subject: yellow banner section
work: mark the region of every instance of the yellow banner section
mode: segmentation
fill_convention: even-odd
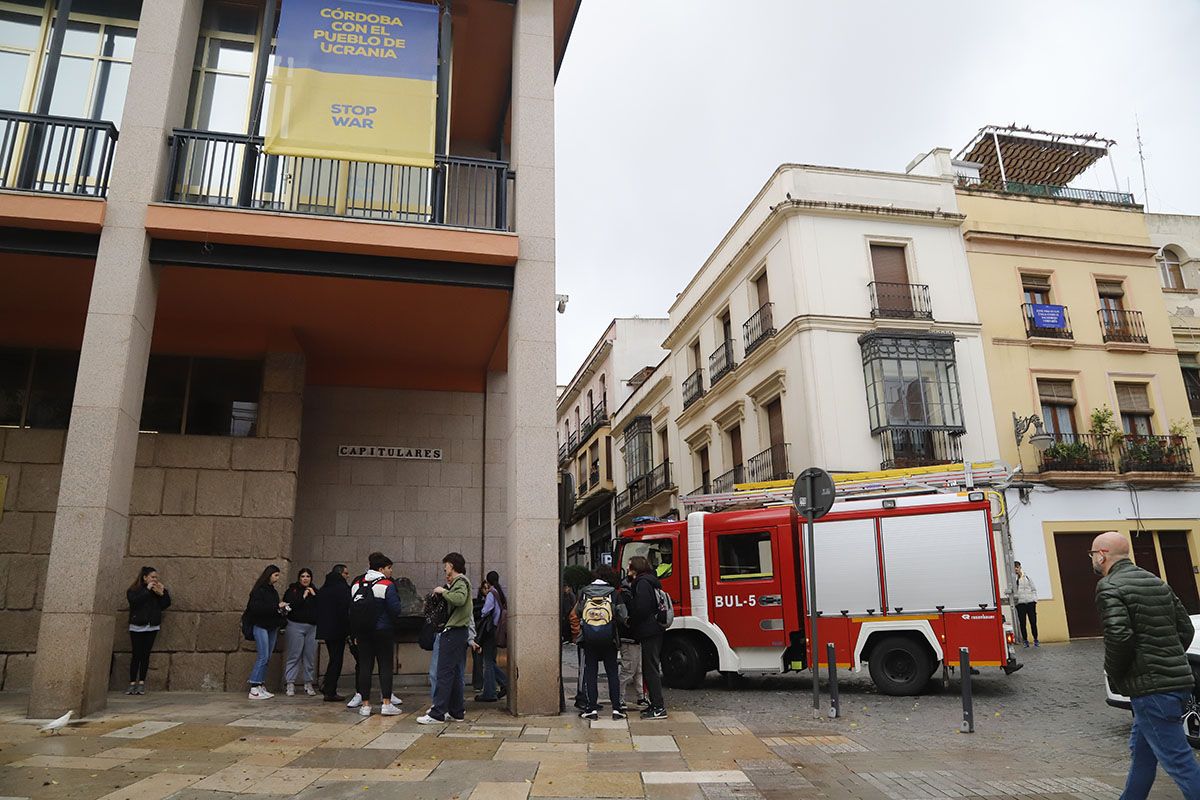
[[[290,69],[276,67],[272,89],[273,94],[264,148],[270,154],[345,160],[361,160],[433,168],[436,109],[436,83],[425,80],[330,73],[309,69]]]

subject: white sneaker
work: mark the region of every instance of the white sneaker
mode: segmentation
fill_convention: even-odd
[[[361,694],[355,693],[346,706],[348,709],[352,709],[357,708],[361,706],[363,702],[363,698]]]
[[[259,689],[261,694],[267,699],[273,698],[274,694],[266,690],[264,686],[260,686]]]
[[[294,696],[295,690],[294,683],[289,682],[286,686],[286,696]]]
[[[259,700],[268,699],[273,696],[261,687],[251,687],[248,696],[250,700]]]
[[[311,683],[307,683],[303,685],[306,695],[311,696],[316,696],[317,693]]]
[[[360,716],[367,717],[371,716],[371,705],[364,703],[360,705],[358,712]]]
[[[416,723],[424,725],[431,725],[444,724],[445,720],[439,720],[431,717],[428,713],[417,718]]]
[[[403,714],[403,711],[393,703],[387,703],[382,705],[381,712],[381,716],[398,716]]]
[[[397,696],[393,693],[391,696],[390,701],[392,705],[398,706],[402,705],[402,699]]]

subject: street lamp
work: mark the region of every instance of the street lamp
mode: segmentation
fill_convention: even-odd
[[[1040,453],[1045,451],[1054,443],[1054,437],[1045,430],[1043,422],[1039,416],[1035,414],[1025,417],[1019,417],[1014,411],[1013,416],[1014,434],[1018,448],[1031,425],[1034,429],[1034,433],[1029,437],[1029,441]]]

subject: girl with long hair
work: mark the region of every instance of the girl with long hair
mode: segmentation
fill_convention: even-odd
[[[301,676],[301,665],[303,665],[303,681],[305,694],[315,697],[316,691],[313,685],[317,645],[316,634],[317,612],[317,589],[313,584],[313,572],[308,568],[302,568],[298,574],[296,582],[289,586],[283,598],[288,607],[288,617],[285,676],[287,697],[295,695],[295,684]]]
[[[160,580],[156,568],[144,565],[126,593],[129,606],[129,629],[131,642],[130,681],[126,695],[145,695],[145,685],[153,643],[161,627],[162,612],[171,605],[170,594]]]
[[[244,614],[252,629],[257,651],[257,656],[249,680],[250,687],[249,700],[269,699],[274,696],[264,686],[269,658],[275,647],[279,630],[287,625],[286,611],[287,605],[279,596],[277,586],[282,573],[277,565],[271,564],[266,567],[253,585]]]
[[[475,696],[477,702],[493,702],[505,697],[507,693],[508,679],[505,671],[498,666],[497,661],[498,649],[506,639],[504,628],[507,622],[505,615],[507,607],[507,598],[501,586],[498,573],[494,570],[487,573],[483,586],[486,593],[486,597],[481,613],[481,619],[479,627],[479,643],[482,647],[483,669],[483,685],[481,693]]]

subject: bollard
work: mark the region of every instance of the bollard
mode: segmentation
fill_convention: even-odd
[[[974,733],[973,703],[971,679],[971,671],[969,649],[963,646],[960,650],[960,669],[962,693],[963,717],[960,730],[964,733]]]
[[[834,643],[827,643],[827,674],[830,698],[829,718],[836,718],[840,717],[840,703],[838,685],[836,657],[836,651]]]

